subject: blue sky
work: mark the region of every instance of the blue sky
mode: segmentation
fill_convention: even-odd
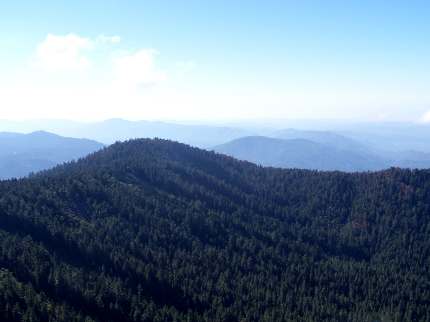
[[[430,23],[430,3],[426,1],[156,1],[33,1],[3,1],[0,5],[0,101],[0,118],[51,118],[98,119],[117,117],[136,119],[221,120],[271,118],[335,118],[365,120],[430,120]]]

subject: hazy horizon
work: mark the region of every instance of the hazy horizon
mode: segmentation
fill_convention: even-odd
[[[56,131],[52,128],[58,128],[56,129],[85,125],[111,123],[117,121],[128,123],[147,123],[173,125],[198,126],[217,127],[221,128],[254,129],[268,130],[295,129],[326,131],[337,131],[349,129],[362,131],[367,128],[388,127],[400,127],[400,129],[406,129],[411,126],[415,128],[430,128],[426,122],[418,121],[399,121],[387,120],[383,121],[377,120],[349,119],[275,119],[265,118],[233,119],[201,119],[191,120],[171,119],[167,118],[163,119],[137,119],[118,117],[100,119],[86,120],[59,118],[5,119],[0,119],[0,132],[12,132],[29,133],[35,131]]]

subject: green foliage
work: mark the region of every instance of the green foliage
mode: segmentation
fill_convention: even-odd
[[[0,321],[338,321],[430,321],[430,171],[415,171],[392,169],[383,172],[355,174],[265,168],[165,140],[136,140],[116,144],[84,159],[23,180],[0,182]]]

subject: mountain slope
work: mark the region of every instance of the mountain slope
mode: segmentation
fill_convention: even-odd
[[[394,169],[376,173],[351,174],[263,168],[225,156],[162,140],[137,140],[113,145],[84,159],[23,180],[0,182],[0,319],[10,321],[352,321],[429,321],[430,278],[428,268],[430,264],[430,171],[410,171]]]
[[[239,159],[248,161],[265,166],[288,168],[295,168],[325,170],[356,171],[361,171],[376,170],[386,168],[387,166],[382,159],[365,152],[342,150],[332,146],[318,143],[303,139],[293,139],[287,140],[256,136],[240,138],[214,148],[215,151],[232,156]]]
[[[103,145],[95,141],[62,137],[48,132],[39,131],[27,134],[0,132],[0,179],[6,179],[16,177],[22,177],[34,172],[50,168],[58,164],[85,156],[90,153],[101,149]]]

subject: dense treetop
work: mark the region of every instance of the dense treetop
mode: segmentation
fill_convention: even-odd
[[[25,179],[0,182],[0,321],[340,321],[430,321],[430,172],[393,169],[381,172],[353,174],[265,168],[174,142],[155,139],[117,143],[83,159]]]

